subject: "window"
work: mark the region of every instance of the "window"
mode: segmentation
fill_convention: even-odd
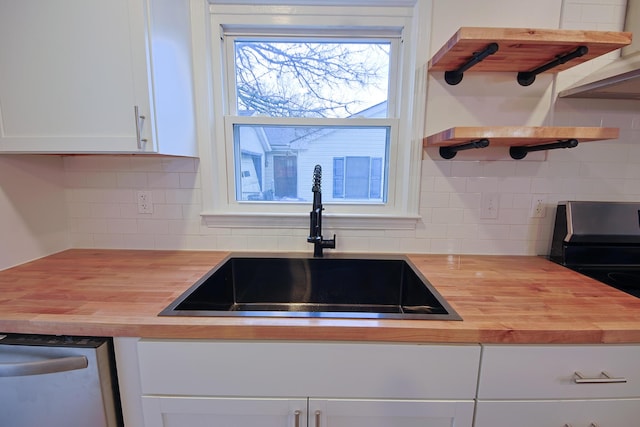
[[[298,216],[308,218],[313,170],[316,164],[322,165],[323,202],[328,216],[402,217],[417,218],[417,203],[408,202],[409,187],[417,189],[417,161],[408,159],[408,153],[413,150],[411,134],[415,59],[411,52],[411,27],[413,7],[401,7],[331,6],[294,6],[262,7],[222,4],[211,4],[213,118],[212,156],[218,169],[211,171],[212,191],[204,217],[215,223],[215,217],[251,218],[244,225],[259,217]],[[267,226],[266,221],[258,220],[260,226]]]
[[[233,132],[235,184],[235,200],[242,202],[289,202],[310,203],[313,198],[310,184],[315,164],[321,164],[323,172],[323,190],[329,189],[335,173],[341,174],[347,178],[347,192],[343,190],[340,196],[334,197],[328,192],[323,194],[323,203],[348,202],[358,204],[385,203],[387,193],[386,185],[388,181],[383,173],[383,164],[388,163],[391,126],[387,124],[367,126],[339,126],[335,125],[315,126],[299,126],[233,123]],[[365,195],[353,191],[354,174],[364,167],[368,183],[372,167],[376,167],[375,177],[377,188],[370,197],[368,187]],[[346,171],[336,171],[335,158],[339,156],[346,159]],[[366,159],[366,167],[356,166],[358,159]],[[370,166],[370,158],[375,158],[378,166]]]
[[[340,198],[379,200],[381,196],[382,181],[381,179],[382,171],[383,158],[360,157],[338,157],[333,159],[333,199],[342,199]]]

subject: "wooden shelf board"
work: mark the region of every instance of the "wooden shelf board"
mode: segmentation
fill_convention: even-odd
[[[454,71],[467,62],[474,52],[482,51],[489,44],[495,42],[499,44],[499,50],[471,68],[467,72],[507,71],[511,72],[530,71],[573,51],[580,46],[588,46],[589,52],[584,56],[571,60],[552,69],[547,72],[558,72],[569,68],[630,44],[633,35],[629,32],[595,31],[548,29],[467,27],[461,27],[430,60],[428,66],[429,71]]]
[[[454,127],[429,136],[423,139],[423,146],[453,146],[484,138],[490,139],[490,146],[532,146],[564,140],[576,139],[579,143],[593,141],[615,139],[619,136],[619,128],[581,127],[552,127],[494,126],[492,127]]]

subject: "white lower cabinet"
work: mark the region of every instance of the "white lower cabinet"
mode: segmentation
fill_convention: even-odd
[[[638,424],[640,417],[640,370],[637,365],[640,355],[640,345],[484,345],[479,379],[478,396],[475,419],[475,427],[575,427],[627,427]]]
[[[146,396],[143,399],[145,426],[180,427],[208,427],[213,425],[224,427],[320,427],[324,426],[339,427],[456,427],[471,426],[473,414],[473,402],[363,399],[290,399],[268,398],[245,398]]]
[[[480,351],[479,345],[434,345],[262,342],[161,341],[141,340],[137,345],[144,427],[244,427],[472,427]]]
[[[232,398],[160,396],[143,396],[143,404],[145,426],[182,427],[208,427],[212,426],[221,427],[281,427],[288,426],[307,427],[307,399],[249,398]]]
[[[154,340],[121,338],[115,340],[118,368],[126,427],[457,427],[628,427],[637,425],[640,418],[640,345],[432,345],[357,343]]]
[[[637,425],[640,418],[640,399],[623,399],[601,400],[594,399],[590,400],[521,401],[495,402],[481,401],[477,405],[475,427],[567,427],[629,427]]]
[[[473,401],[395,400],[378,400],[322,399],[309,399],[308,427],[443,427],[452,427],[471,426],[474,406]]]

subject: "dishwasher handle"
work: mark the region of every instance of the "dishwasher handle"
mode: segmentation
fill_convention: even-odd
[[[32,362],[14,363],[4,363],[0,364],[0,378],[5,377],[13,377],[35,375],[64,372],[69,371],[83,369],[88,367],[88,359],[84,356],[72,356]]]

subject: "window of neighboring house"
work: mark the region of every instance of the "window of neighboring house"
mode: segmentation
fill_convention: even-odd
[[[408,50],[413,8],[403,7],[378,7],[373,14],[366,6],[305,6],[253,8],[249,6],[214,4],[210,6],[213,37],[213,60],[215,136],[214,157],[222,168],[217,176],[219,193],[212,195],[214,213],[269,214],[306,212],[313,197],[311,188],[314,166],[322,165],[323,202],[333,214],[398,215],[416,215],[407,209],[405,184],[415,186],[415,163],[408,162],[406,153],[411,150],[410,111],[413,103],[402,99],[401,94],[412,100],[414,57]]]
[[[360,157],[341,157],[333,159],[333,198],[365,199],[374,200],[380,199],[381,195],[382,171],[382,158]]]

